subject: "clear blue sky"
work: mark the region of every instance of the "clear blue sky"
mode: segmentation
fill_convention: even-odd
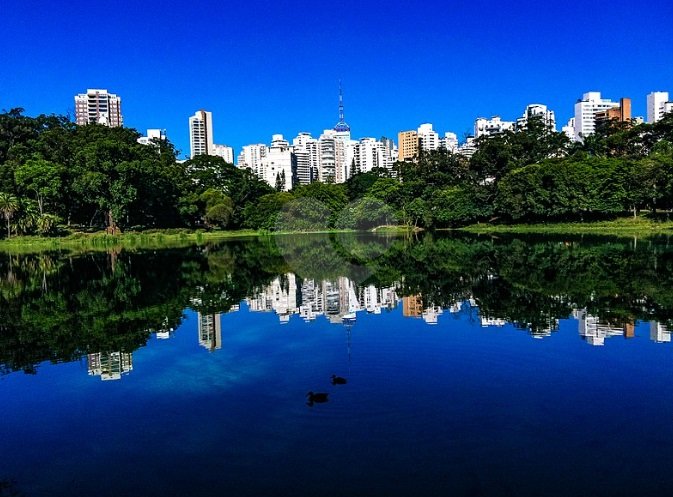
[[[73,95],[89,88],[106,88],[121,96],[125,125],[140,129],[162,128],[184,154],[189,152],[188,117],[201,107],[213,112],[215,141],[239,148],[246,143],[270,142],[271,133],[282,133],[289,139],[302,129],[317,135],[337,121],[337,80],[343,79],[347,120],[355,137],[391,135],[431,121],[439,132],[454,131],[462,138],[477,116],[499,115],[514,120],[529,102],[545,103],[554,110],[561,125],[571,116],[574,102],[585,91],[599,90],[608,98],[632,97],[635,115],[645,115],[645,94],[655,90],[673,91],[673,2],[665,0],[640,1],[544,1],[516,0],[456,2],[441,1],[239,2],[172,1],[154,2],[0,0],[0,110],[23,106],[28,114],[74,112]]]

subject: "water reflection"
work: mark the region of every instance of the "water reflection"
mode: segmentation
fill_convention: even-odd
[[[325,495],[401,495],[667,495],[673,484],[659,463],[673,458],[671,338],[673,312],[673,250],[665,240],[629,241],[439,237],[385,238],[373,236],[320,236],[285,238],[258,238],[177,250],[74,254],[0,255],[0,414],[4,424],[0,439],[0,495],[4,479],[16,479],[27,495],[92,494],[106,488],[118,495]],[[621,453],[623,457],[600,474],[577,460],[612,460]]]
[[[538,240],[435,237],[397,238],[357,235],[285,237],[280,246],[274,238],[259,238],[180,250],[96,253],[81,255],[50,253],[0,256],[0,366],[4,373],[20,370],[33,374],[41,362],[73,361],[86,356],[90,374],[105,379],[118,379],[132,370],[131,352],[146,344],[152,333],[159,339],[169,339],[182,324],[186,307],[198,311],[198,344],[212,352],[222,348],[222,314],[239,311],[242,302],[249,313],[275,313],[281,326],[299,318],[308,323],[324,318],[334,325],[354,326],[362,312],[376,316],[400,308],[404,318],[421,319],[431,327],[463,315],[483,327],[502,328],[509,324],[540,339],[558,332],[560,319],[576,319],[579,336],[590,345],[604,345],[610,337],[633,338],[637,321],[650,321],[650,339],[656,343],[669,343],[673,308],[673,250],[665,239],[642,242],[590,240]]]

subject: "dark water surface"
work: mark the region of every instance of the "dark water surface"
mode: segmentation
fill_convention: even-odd
[[[463,238],[425,236],[419,239],[342,235],[250,239],[181,250],[0,256],[0,496],[302,496],[558,496],[673,495],[673,344],[673,246],[666,240]],[[309,402],[308,392],[327,393],[327,402]],[[346,378],[347,384],[332,385],[332,374]]]

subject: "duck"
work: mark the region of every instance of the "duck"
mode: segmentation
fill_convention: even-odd
[[[331,377],[331,381],[332,385],[343,385],[347,383],[347,379],[343,378],[344,377],[337,376],[333,374]]]
[[[311,406],[315,403],[323,403],[328,402],[328,393],[321,392],[315,393],[311,391],[310,390],[307,394],[307,396],[308,400],[307,405]]]

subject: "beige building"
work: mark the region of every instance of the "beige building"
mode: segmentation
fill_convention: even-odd
[[[413,131],[404,131],[398,133],[398,161],[408,161],[413,160],[418,156],[419,148],[419,140],[417,131],[411,130]]]
[[[631,122],[631,98],[621,98],[618,106],[607,109],[597,112],[595,118],[597,122],[605,120],[610,121],[615,120],[619,122]]]

